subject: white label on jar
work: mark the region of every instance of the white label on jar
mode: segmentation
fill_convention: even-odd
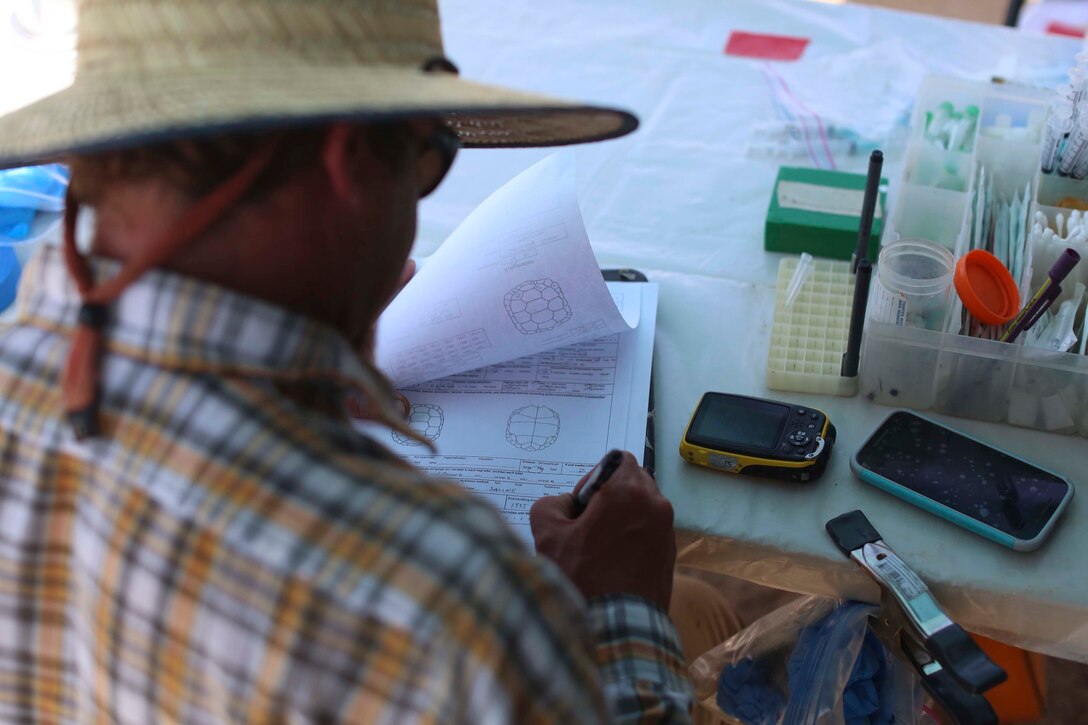
[[[878,283],[869,306],[870,311],[870,318],[877,322],[888,323],[899,327],[906,326],[906,321],[908,306],[907,296],[901,292],[888,290],[883,285]]]
[[[778,205],[783,208],[855,217],[860,217],[864,199],[864,190],[849,189],[792,181],[780,181],[777,187],[777,197]],[[880,219],[882,215],[881,203],[877,203],[874,210],[874,219]]]

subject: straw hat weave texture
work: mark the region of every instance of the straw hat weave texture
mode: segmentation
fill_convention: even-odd
[[[441,115],[458,132],[465,146],[546,146],[609,138],[628,133],[638,124],[632,115],[620,110],[587,105],[470,82],[442,69],[425,70],[429,61],[443,56],[436,0],[80,0],[77,71],[72,85],[52,96],[0,118],[0,168],[39,162],[74,153],[120,148],[167,139],[225,131],[270,128],[340,119],[372,120]]]

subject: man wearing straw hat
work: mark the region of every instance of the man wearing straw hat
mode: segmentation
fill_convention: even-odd
[[[636,127],[631,114],[470,83],[443,57],[435,0],[81,0],[77,75],[70,88],[0,119],[0,169],[63,159],[72,167],[63,250],[46,249],[24,273],[19,323],[0,334],[0,720],[64,722],[566,722],[685,718],[692,698],[674,629],[668,618],[674,551],[671,508],[630,456],[581,517],[572,518],[570,495],[542,501],[532,520],[542,557],[525,552],[494,511],[452,483],[427,478],[352,429],[344,412],[347,395],[362,396],[374,418],[410,436],[384,378],[357,351],[366,349],[378,313],[396,290],[414,235],[417,200],[439,184],[459,147],[545,146],[613,138]],[[94,208],[96,222],[88,251],[75,240],[80,207]]]

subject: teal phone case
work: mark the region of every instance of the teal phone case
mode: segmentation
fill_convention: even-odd
[[[1074,493],[1073,484],[1061,474],[998,448],[989,443],[911,410],[898,409],[892,411],[851,457],[850,462],[851,468],[859,479],[939,517],[1008,548],[1019,551],[1029,551],[1039,548],[1050,534],[1057,521],[1068,505]],[[1021,461],[1035,468],[1055,476],[1065,482],[1068,488],[1067,493],[1038,534],[1030,540],[1019,539],[992,527],[864,468],[857,462],[857,455],[881,429],[892,415],[901,412],[908,413],[924,420],[933,425],[943,428]]]

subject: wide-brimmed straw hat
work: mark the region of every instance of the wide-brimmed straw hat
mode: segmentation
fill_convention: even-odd
[[[0,118],[0,168],[33,164],[68,156],[215,133],[267,129],[349,119],[362,122],[428,116],[442,116],[467,147],[548,146],[614,138],[634,130],[638,121],[628,112],[480,84],[460,78],[451,62],[444,57],[435,0],[80,0],[77,66],[74,82],[64,90]]]

